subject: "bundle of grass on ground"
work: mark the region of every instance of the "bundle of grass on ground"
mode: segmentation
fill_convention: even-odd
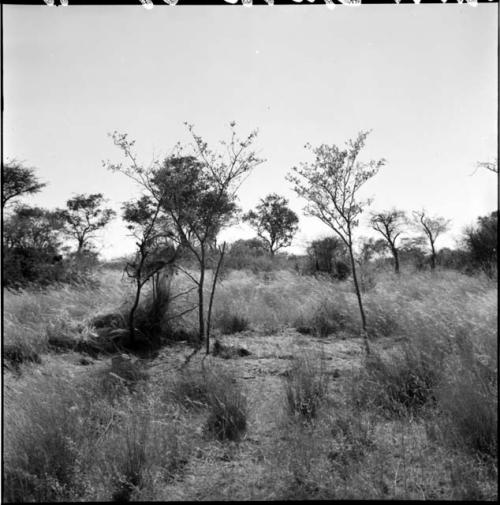
[[[185,369],[173,384],[172,395],[178,402],[188,408],[206,408],[208,412],[205,428],[207,433],[222,441],[227,440],[238,441],[245,432],[247,427],[247,401],[233,375],[225,370],[219,370],[214,367],[203,367],[202,370]]]
[[[285,376],[285,389],[288,408],[291,415],[296,416],[306,421],[310,421],[317,417],[319,411],[325,401],[328,384],[328,377],[325,372],[324,364],[321,354],[316,355],[308,354],[300,357],[296,357],[292,362],[292,366]]]

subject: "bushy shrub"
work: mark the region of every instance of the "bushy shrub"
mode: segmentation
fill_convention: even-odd
[[[307,250],[308,266],[306,271],[310,274],[314,274],[323,272],[338,280],[345,280],[350,274],[351,269],[347,260],[347,249],[344,243],[337,237],[326,237],[311,242]]]
[[[117,349],[140,350],[146,349],[153,350],[157,349],[169,339],[173,333],[170,321],[170,312],[171,298],[169,290],[160,289],[157,293],[147,292],[136,309],[134,315],[135,343],[130,342],[129,325],[129,303],[123,304],[119,311],[96,315],[91,321],[92,325],[96,328],[102,340],[113,341]]]
[[[47,250],[26,247],[5,248],[2,282],[3,286],[13,289],[18,289],[31,286],[40,286],[44,287],[59,283],[68,284],[97,285],[98,281],[96,277],[98,262],[96,253],[86,252],[77,255],[72,253],[64,259],[55,248]]]
[[[220,330],[223,335],[228,335],[245,331],[249,328],[249,321],[245,317],[225,311],[217,318],[217,323],[216,327]]]
[[[167,340],[170,332],[169,312],[170,304],[170,292],[161,290],[155,296],[151,293],[143,299],[136,311],[134,319],[135,327],[138,331],[139,335],[151,346],[155,348]]]
[[[312,322],[313,334],[322,338],[327,337],[330,333],[335,333],[346,328],[346,316],[339,311],[337,307],[330,303],[323,302],[315,311],[312,318]]]
[[[308,334],[312,334],[317,337],[321,338],[325,338],[330,335],[342,331],[352,329],[353,323],[346,312],[340,309],[339,303],[323,299],[318,301],[318,305],[308,314],[302,314],[297,317],[293,324],[299,333]]]
[[[473,262],[475,266],[484,270],[489,276],[493,276],[496,269],[498,241],[498,211],[494,211],[489,216],[479,217],[477,226],[466,229],[465,235],[465,241]]]

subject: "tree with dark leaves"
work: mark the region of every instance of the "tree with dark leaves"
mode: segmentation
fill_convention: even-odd
[[[95,194],[79,194],[66,201],[66,209],[62,211],[62,217],[66,224],[66,234],[77,240],[77,253],[81,253],[89,244],[90,239],[95,237],[95,232],[105,227],[116,214],[112,208],[103,208],[104,198],[100,192]]]
[[[298,228],[299,219],[295,212],[288,207],[288,201],[284,198],[276,194],[270,194],[261,200],[255,210],[250,211],[242,218],[251,225],[256,231],[258,236],[267,244],[270,255],[273,256],[279,249],[289,246]]]
[[[498,234],[498,211],[494,211],[488,216],[479,217],[477,221],[477,226],[465,228],[465,242],[468,250],[471,256],[472,261],[476,267],[483,269],[487,275],[492,276],[497,262]]]
[[[34,168],[24,166],[16,160],[7,160],[5,164],[2,164],[2,210],[8,203],[12,203],[20,197],[24,195],[33,194],[37,193],[47,185],[44,183],[40,182],[34,172]]]

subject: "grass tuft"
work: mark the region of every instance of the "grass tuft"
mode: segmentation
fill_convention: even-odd
[[[317,417],[320,407],[324,401],[327,389],[327,378],[321,358],[310,355],[303,357],[295,358],[291,368],[285,376],[285,392],[289,413],[293,416],[298,416],[304,420],[309,421]]]

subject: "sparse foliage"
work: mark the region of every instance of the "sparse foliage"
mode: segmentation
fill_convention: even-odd
[[[269,194],[265,198],[261,199],[255,210],[251,210],[244,216],[244,220],[246,221],[257,231],[257,235],[267,244],[269,252],[272,256],[281,248],[289,246],[298,228],[298,217],[295,212],[288,207],[288,201],[284,198],[276,194]]]
[[[101,193],[95,194],[79,194],[66,201],[66,209],[62,211],[62,217],[66,224],[66,234],[77,240],[77,252],[80,253],[87,248],[89,244],[89,240],[95,236],[95,232],[105,227],[116,214],[114,210],[110,208],[103,208],[104,199]]]
[[[366,181],[373,177],[385,163],[384,159],[364,163],[357,160],[360,152],[364,146],[369,132],[360,132],[355,140],[348,140],[345,150],[333,145],[329,146],[325,144],[313,149],[310,145],[306,146],[314,153],[314,161],[310,163],[302,163],[301,168],[293,167],[293,173],[288,175],[288,180],[293,183],[295,192],[308,201],[305,211],[309,215],[317,217],[337,234],[348,248],[351,261],[352,274],[360,311],[364,338],[367,354],[369,350],[366,320],[356,273],[356,269],[353,250],[353,230],[359,223],[359,217],[366,203],[359,200],[359,191]]]
[[[395,273],[399,273],[400,268],[397,241],[402,232],[402,228],[406,222],[406,217],[404,212],[396,209],[391,209],[391,210],[372,213],[370,223],[373,229],[379,232],[383,237],[387,243],[393,256]]]
[[[113,133],[114,144],[121,148],[130,162],[129,166],[107,164],[109,168],[123,173],[139,183],[166,216],[171,230],[170,239],[183,249],[190,252],[197,261],[200,271],[197,278],[188,271],[177,265],[195,284],[198,290],[198,318],[200,342],[205,340],[207,353],[209,352],[211,314],[214,295],[220,269],[224,257],[226,244],[217,247],[217,235],[223,227],[230,223],[236,212],[236,191],[243,179],[261,160],[252,148],[256,135],[255,130],[242,140],[237,137],[234,121],[231,123],[231,140],[221,142],[222,152],[213,151],[204,140],[195,133],[192,125],[187,125],[194,141],[194,154],[186,155],[179,145],[173,154],[147,168],[139,165],[133,151],[134,141],[129,141],[126,134]],[[218,251],[218,260],[214,268],[211,290],[207,309],[205,302],[206,271],[209,266],[209,252]]]
[[[414,223],[417,228],[423,231],[429,242],[431,250],[431,269],[434,270],[436,266],[436,254],[435,243],[438,237],[449,229],[450,220],[448,220],[442,217],[438,216],[433,217],[429,216],[425,210],[413,212]]]

